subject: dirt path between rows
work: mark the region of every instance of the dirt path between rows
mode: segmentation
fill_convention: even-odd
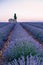
[[[5,42],[3,47],[1,51],[0,52],[0,65],[3,65],[2,61],[3,63],[3,57],[4,59],[3,54],[4,50],[6,49],[10,40],[13,30],[11,30],[11,32],[9,34],[7,41]]]

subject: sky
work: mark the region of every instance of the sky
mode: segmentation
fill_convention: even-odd
[[[26,21],[43,21],[43,0],[0,0],[0,21],[6,21],[7,22],[9,18],[13,18],[15,12],[17,15],[17,21],[21,21],[19,22]]]

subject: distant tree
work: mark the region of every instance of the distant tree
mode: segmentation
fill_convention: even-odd
[[[14,19],[16,20],[17,19],[16,12],[14,15]]]

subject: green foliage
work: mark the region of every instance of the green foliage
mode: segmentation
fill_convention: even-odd
[[[7,57],[9,60],[13,60],[15,58],[15,59],[18,59],[19,57],[21,57],[22,54],[26,58],[27,55],[29,55],[30,56],[30,53],[32,56],[35,56],[35,55],[41,55],[41,54],[43,51],[40,51],[40,49],[38,47],[36,47],[34,43],[31,42],[27,42],[27,41],[21,41],[22,42],[18,41],[16,42],[16,45],[14,45],[14,47],[11,48],[9,47],[9,49],[7,50]],[[13,51],[11,52],[11,51]],[[40,52],[39,52],[40,51]],[[41,53],[40,53],[41,52]]]
[[[37,47],[36,47],[34,43],[25,41],[24,42],[20,42],[18,43],[18,47],[15,47],[18,49],[16,50],[18,55],[17,56],[19,55],[19,57],[22,55],[26,57],[26,56],[31,54],[31,55],[35,56],[34,55],[40,54],[41,55],[41,54],[43,51],[42,51]],[[40,53],[39,52],[40,50]],[[43,54],[42,53],[42,55],[43,55]]]
[[[15,12],[14,17],[14,19],[17,19],[16,14]]]

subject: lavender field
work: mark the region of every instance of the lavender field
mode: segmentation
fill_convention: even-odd
[[[17,22],[19,23],[15,22],[17,23],[13,22],[15,23],[11,22],[12,23],[7,22],[9,23],[0,23],[0,65],[43,65],[43,23],[39,22],[41,23],[36,22],[38,23],[34,22],[36,23],[32,22],[31,23],[29,22],[25,22],[21,23]]]

